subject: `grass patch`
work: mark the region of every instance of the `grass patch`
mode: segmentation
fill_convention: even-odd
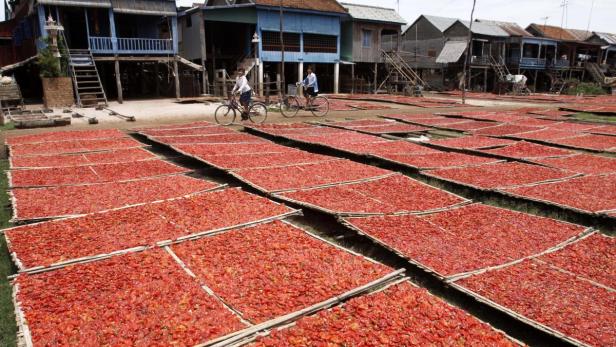
[[[600,115],[592,113],[587,113],[581,112],[583,113],[577,113],[572,116],[570,116],[574,119],[591,122],[612,123],[616,123],[616,116]]]
[[[8,122],[1,126],[0,127],[0,131],[14,130],[15,128],[15,124],[12,122]]]
[[[14,313],[14,309],[12,301],[12,288],[6,276],[14,274],[16,270],[13,264],[8,251],[4,235],[0,235],[0,346],[12,347],[16,345],[16,334],[17,330]],[[11,218],[11,210],[9,204],[9,196],[7,192],[8,186],[8,179],[4,172],[9,169],[9,165],[8,160],[0,160],[0,228],[5,228],[9,226],[9,221]]]
[[[565,94],[572,95],[603,95],[607,93],[599,84],[595,83],[579,83],[565,90]]]

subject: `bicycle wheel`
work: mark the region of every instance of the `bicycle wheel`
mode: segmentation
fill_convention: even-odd
[[[318,96],[312,99],[312,100],[310,109],[313,115],[317,117],[323,117],[327,115],[329,111],[329,103],[328,99],[322,96]]]
[[[249,115],[250,121],[256,124],[260,124],[264,123],[267,117],[268,110],[267,109],[266,105],[262,103],[254,103],[249,109]]]
[[[228,105],[221,105],[216,109],[215,114],[215,119],[218,124],[225,126],[231,125],[235,120],[236,116],[236,112],[233,108]]]
[[[283,116],[287,118],[291,118],[296,116],[300,108],[300,104],[296,96],[289,96],[284,98],[280,105],[280,110]]]

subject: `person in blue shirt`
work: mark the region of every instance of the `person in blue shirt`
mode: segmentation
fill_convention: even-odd
[[[310,66],[307,70],[307,77],[304,79],[302,83],[305,89],[306,106],[307,105],[309,105],[309,101],[310,97],[315,97],[317,96],[319,91],[318,86],[318,82],[316,74],[313,71],[311,67]]]

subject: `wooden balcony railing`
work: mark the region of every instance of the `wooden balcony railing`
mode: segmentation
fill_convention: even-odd
[[[95,37],[89,37],[90,50],[94,53],[105,54],[173,54],[173,43],[171,39],[130,38]]]

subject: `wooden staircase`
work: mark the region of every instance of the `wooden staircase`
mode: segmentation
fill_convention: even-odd
[[[489,56],[489,61],[490,65],[495,72],[497,76],[499,82],[503,82],[507,81],[507,76],[511,74],[510,73],[502,57],[499,57],[497,60],[494,56]]]
[[[69,49],[69,64],[74,86],[77,103],[79,107],[97,106],[101,104],[107,106],[107,100],[94,59],[90,51],[86,49]]]
[[[403,80],[411,86],[416,87],[420,87],[424,88],[429,86],[425,81],[423,81],[413,68],[411,68],[405,60],[396,52],[388,52],[381,50],[383,59],[390,73],[388,77],[381,85],[378,89],[382,87],[393,74],[397,77],[398,81]]]
[[[585,64],[585,68],[587,72],[589,72],[595,82],[596,82],[601,86],[605,86],[606,84],[606,77],[599,64],[591,62],[586,62]]]

